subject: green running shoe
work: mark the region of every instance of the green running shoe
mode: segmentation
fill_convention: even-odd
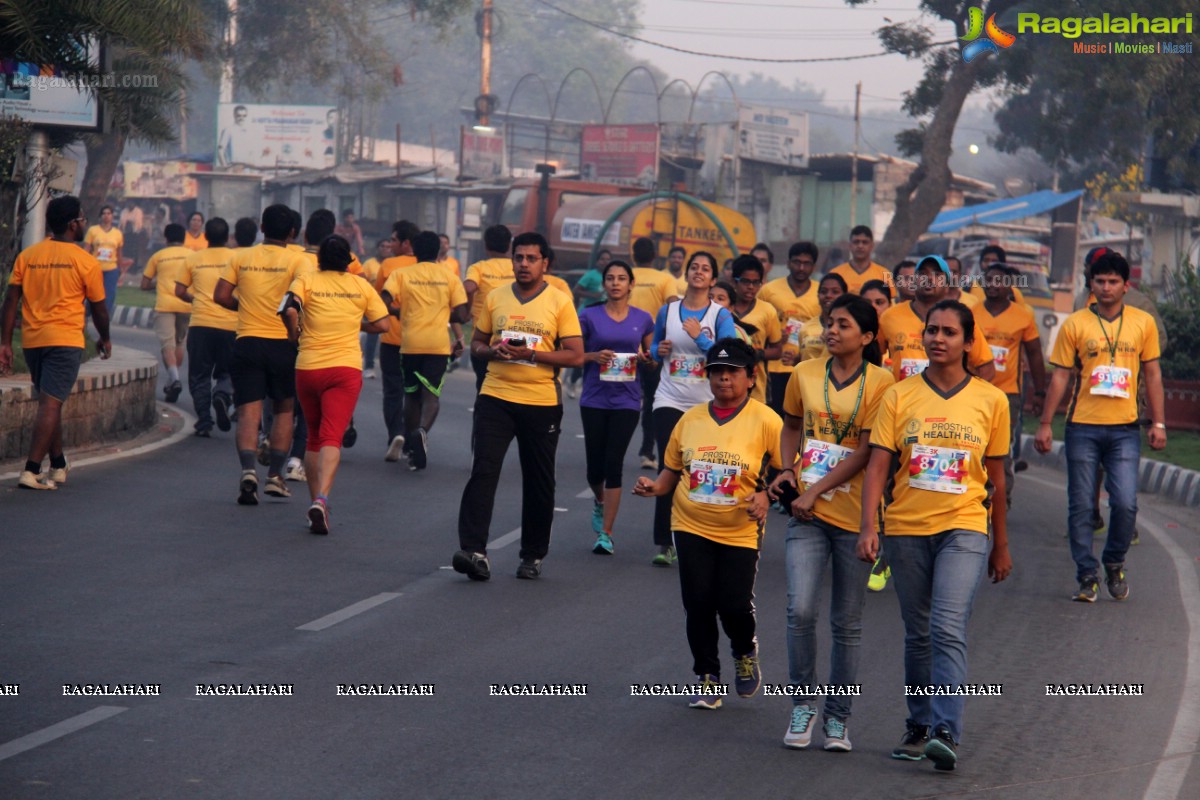
[[[593,548],[593,553],[603,555],[612,555],[614,552],[614,546],[611,538],[609,534],[602,532],[597,534],[597,538]]]
[[[652,565],[663,567],[669,567],[677,561],[677,554],[674,546],[661,547],[659,552],[652,560]]]

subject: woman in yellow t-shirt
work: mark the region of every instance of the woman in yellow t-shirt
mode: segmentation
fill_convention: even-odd
[[[906,732],[891,756],[916,761],[928,756],[937,770],[954,770],[965,699],[958,692],[967,681],[966,631],[974,596],[986,569],[996,583],[1007,578],[1013,565],[1008,551],[1005,503],[990,503],[989,479],[997,497],[1004,497],[1004,457],[1009,451],[1009,409],[1005,393],[967,370],[967,354],[973,342],[975,323],[971,310],[959,302],[943,300],[932,307],[926,319],[922,343],[930,363],[923,373],[895,384],[884,393],[870,438],[872,451],[864,483],[857,555],[869,564],[875,560],[879,547],[875,531],[876,513],[892,463],[898,464],[892,501],[885,509],[883,547],[891,567],[906,632],[904,663],[908,719]],[[989,555],[989,505],[991,526],[991,549]]]
[[[848,293],[847,284],[841,274],[829,273],[822,277],[818,285],[818,300],[820,308],[819,316],[808,321],[800,329],[800,350],[797,363],[814,359],[825,359],[828,355],[824,341],[824,332],[831,306],[836,299]]]
[[[781,469],[780,450],[781,419],[773,410],[749,396],[755,379],[756,355],[753,347],[730,336],[718,340],[705,354],[705,367],[713,400],[693,407],[679,418],[662,453],[664,466],[656,480],[640,476],[633,492],[641,497],[673,496],[671,521],[686,617],[686,627],[697,683],[689,706],[713,710],[721,705],[718,619],[730,640],[736,667],[735,688],[740,697],[754,696],[761,684],[753,600],[758,559],[768,507],[764,482],[767,465]]]
[[[307,513],[312,534],[329,534],[328,498],[340,459],[341,447],[362,387],[362,355],[358,333],[381,333],[388,329],[388,310],[374,288],[363,278],[345,272],[353,257],[348,240],[335,234],[324,240],[318,252],[319,271],[302,275],[294,280],[279,309],[291,341],[300,343],[296,363],[296,391],[308,429],[305,462],[306,479],[313,502]]]
[[[870,435],[883,393],[895,382],[891,374],[879,365],[878,316],[870,303],[857,295],[840,296],[831,306],[825,338],[830,358],[804,361],[791,372],[783,404],[785,414],[781,445],[784,468],[770,489],[774,497],[793,495],[785,549],[787,570],[789,679],[794,690],[816,685],[818,595],[827,565],[832,562],[830,617],[833,645],[829,681],[830,686],[856,686],[863,606],[870,566],[859,561],[856,554],[861,508],[862,472],[868,462]],[[851,712],[851,694],[827,694],[824,703],[824,750],[843,751],[851,750],[846,724]],[[818,707],[817,695],[794,694],[790,725],[783,740],[786,747],[802,749],[810,744]],[[798,476],[804,493],[795,496]]]

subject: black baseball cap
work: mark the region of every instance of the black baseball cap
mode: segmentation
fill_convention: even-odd
[[[718,341],[706,354],[706,370],[716,366],[728,366],[738,368],[753,369],[756,364],[756,354],[751,346],[737,339],[726,338]]]

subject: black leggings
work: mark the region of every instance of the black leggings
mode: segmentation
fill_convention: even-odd
[[[640,411],[628,409],[604,409],[581,406],[580,411],[584,431],[587,480],[590,487],[603,482],[606,489],[620,488],[622,484],[623,463],[630,442],[639,424]]]
[[[696,675],[720,675],[718,619],[730,641],[732,654],[736,658],[753,652],[757,649],[754,591],[759,553],[757,549],[727,545],[692,533],[676,531],[674,535],[677,550],[682,599],[685,608],[687,637],[694,659],[693,670]]]

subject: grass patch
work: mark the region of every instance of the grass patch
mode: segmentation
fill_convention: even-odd
[[[1200,433],[1185,431],[1168,431],[1167,447],[1161,451],[1150,449],[1143,429],[1142,438],[1143,444],[1141,451],[1142,457],[1173,464],[1188,469],[1200,471]],[[1055,416],[1052,423],[1053,437],[1058,440],[1063,440],[1065,431],[1065,415],[1060,414]],[[1024,432],[1031,435],[1035,434],[1038,427],[1038,419],[1026,413],[1023,424]]]
[[[117,290],[117,305],[135,307],[154,307],[156,300],[156,292],[152,291],[143,291],[139,288],[135,287],[120,286]]]

